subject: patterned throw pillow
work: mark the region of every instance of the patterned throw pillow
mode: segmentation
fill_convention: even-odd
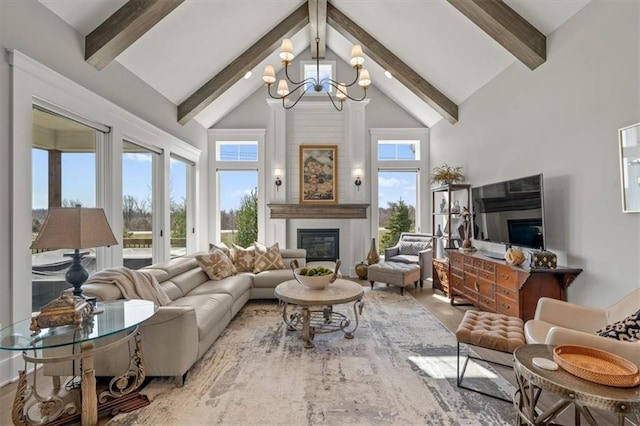
[[[217,249],[221,251],[231,259],[232,259],[231,252],[229,248],[224,242],[221,242],[217,244],[209,243],[209,253],[213,252],[214,249]]]
[[[430,249],[431,245],[430,241],[415,241],[409,242],[401,241],[399,246],[399,250],[400,254],[405,255],[418,255],[420,251]]]
[[[640,340],[640,309],[637,312],[617,322],[608,325],[604,328],[596,332],[599,336],[612,338],[623,341],[636,341]]]
[[[251,246],[247,248],[244,248],[235,244],[232,244],[232,250],[231,250],[233,263],[239,272],[253,272],[255,263],[255,247]]]
[[[196,255],[195,258],[198,264],[208,276],[212,280],[218,280],[236,274],[237,270],[227,255],[219,249],[214,248],[208,254],[200,255]]]
[[[255,242],[255,251],[256,255],[255,260],[254,273],[258,273],[264,271],[269,270],[286,269],[280,253],[279,246],[277,242],[271,246],[267,247],[261,243]]]

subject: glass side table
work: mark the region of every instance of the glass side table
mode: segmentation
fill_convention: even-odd
[[[12,418],[15,425],[42,424],[50,422],[65,414],[74,414],[80,408],[81,425],[85,426],[97,424],[98,400],[93,364],[95,355],[115,348],[130,341],[136,341],[128,371],[112,379],[107,390],[100,394],[100,401],[104,402],[108,396],[117,398],[131,393],[143,383],[145,375],[138,325],[154,315],[158,307],[153,302],[144,300],[117,300],[97,303],[97,308],[103,312],[85,318],[79,326],[70,325],[43,329],[36,333],[30,330],[31,319],[24,320],[0,330],[0,350],[21,351],[25,364],[25,369],[20,371],[12,412]],[[67,401],[58,394],[59,386],[59,379],[54,383],[57,388],[51,396],[40,395],[37,390],[35,370],[38,364],[60,363],[79,360],[81,368],[80,406],[74,401]],[[27,382],[27,363],[35,364],[32,385]],[[70,347],[69,353],[61,355],[58,350],[54,356],[48,349]],[[100,340],[112,335],[106,344]],[[78,344],[79,351],[74,350]]]
[[[514,371],[518,384],[518,388],[514,396],[514,402],[518,416],[518,425],[544,425],[553,424],[554,419],[568,407],[573,405],[576,425],[580,425],[580,419],[584,418],[590,425],[597,426],[597,422],[589,409],[593,408],[604,410],[615,414],[618,425],[623,426],[627,420],[640,422],[640,385],[633,388],[621,388],[602,385],[585,380],[569,373],[561,368],[555,371],[542,369],[533,365],[533,358],[538,357],[553,360],[553,350],[554,346],[541,344],[530,344],[518,347],[514,352]],[[545,410],[541,410],[537,405],[542,390],[553,393],[556,398],[553,405]]]

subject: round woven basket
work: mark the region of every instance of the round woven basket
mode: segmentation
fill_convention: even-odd
[[[554,361],[562,368],[571,374],[592,382],[609,386],[618,387],[634,387],[640,384],[640,376],[638,368],[635,364],[617,355],[604,351],[588,347],[576,345],[559,345],[554,348],[553,353]]]

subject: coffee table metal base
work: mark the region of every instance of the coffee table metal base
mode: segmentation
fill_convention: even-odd
[[[315,334],[323,334],[341,331],[345,334],[344,338],[351,339],[359,324],[359,317],[362,313],[364,302],[360,299],[355,301],[353,305],[354,317],[354,323],[351,329],[351,320],[344,314],[334,311],[332,306],[325,306],[323,309],[313,310],[306,306],[300,307],[300,310],[289,314],[287,312],[288,303],[281,301],[284,322],[287,324],[289,331],[301,331],[304,343],[304,347],[308,349],[314,347],[313,341]]]

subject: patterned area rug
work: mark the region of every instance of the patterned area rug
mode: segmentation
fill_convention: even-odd
[[[113,426],[135,424],[166,425],[224,424],[233,425],[306,425],[424,424],[431,425],[490,425],[513,424],[516,412],[511,405],[456,387],[456,337],[409,294],[402,296],[394,289],[365,290],[365,307],[353,340],[345,339],[342,332],[315,335],[315,348],[305,350],[299,333],[287,331],[277,301],[250,301],[239,313],[202,359],[190,370],[184,387],[176,389],[169,379],[155,379],[142,391],[153,400],[150,405],[131,413],[117,415],[108,424]],[[514,388],[495,371],[470,364],[464,382],[490,391],[513,395]],[[353,319],[353,304],[347,304],[335,308]]]

